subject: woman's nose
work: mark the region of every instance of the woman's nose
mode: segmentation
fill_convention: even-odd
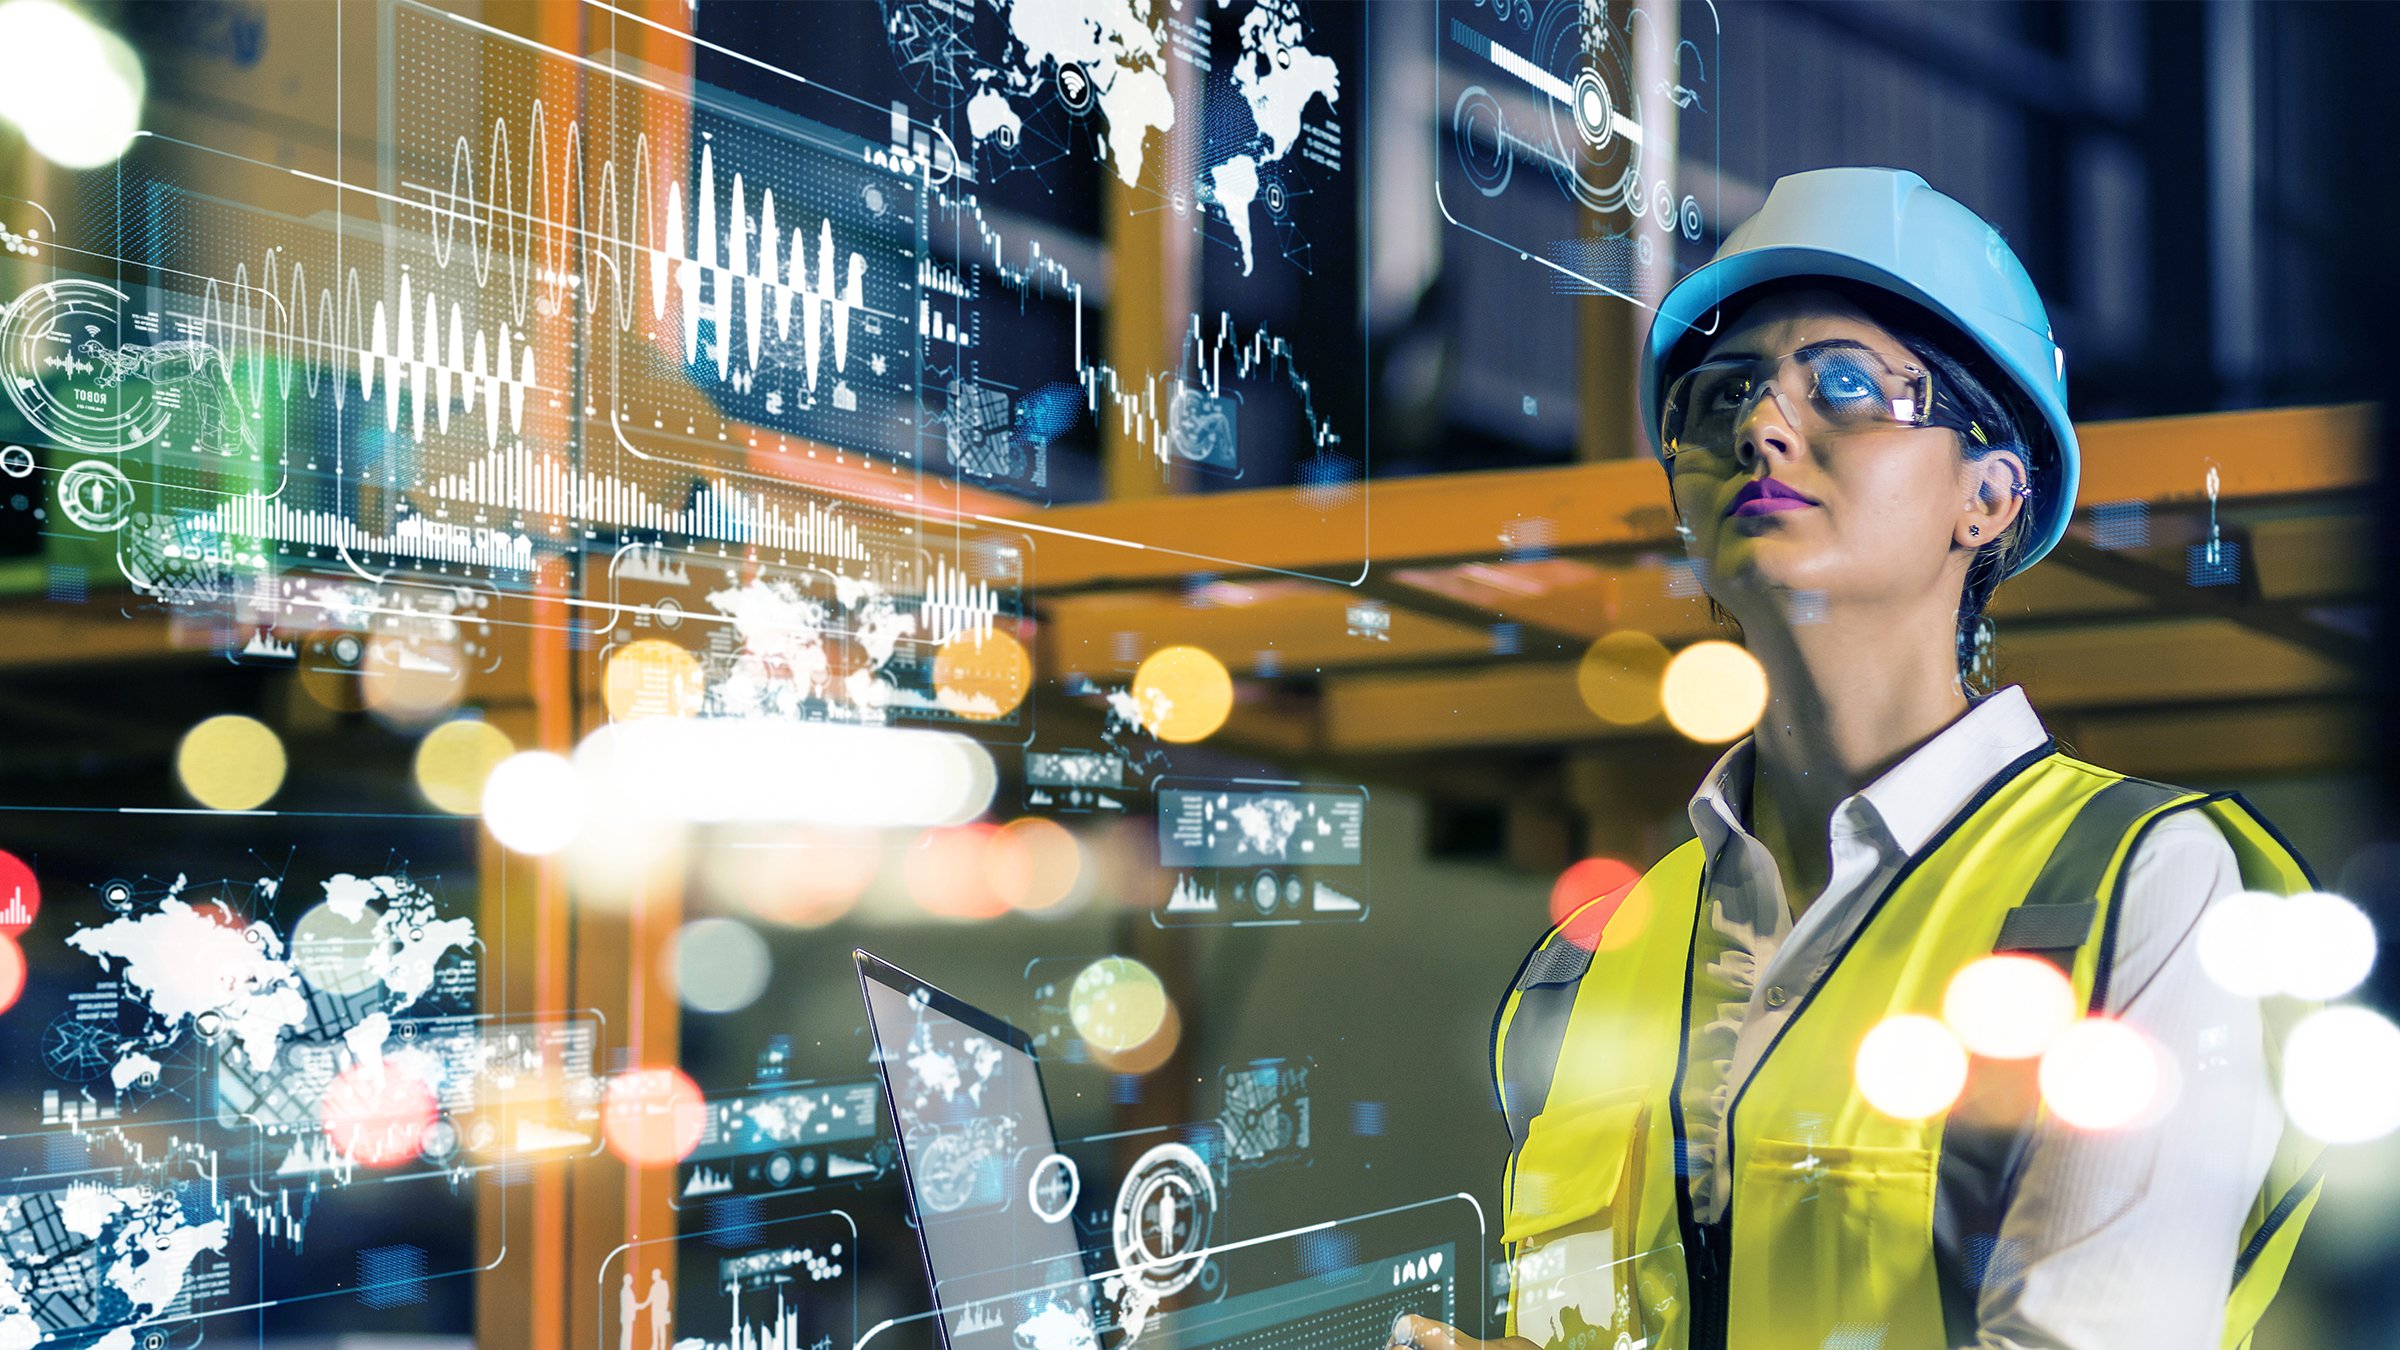
[[[1779,387],[1770,383],[1753,398],[1736,428],[1735,457],[1738,465],[1746,470],[1760,459],[1771,455],[1780,458],[1794,453],[1800,443],[1795,418]]]

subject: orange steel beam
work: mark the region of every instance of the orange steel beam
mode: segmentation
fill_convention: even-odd
[[[2176,619],[2156,623],[2030,633],[2001,641],[1998,670],[2004,681],[2023,683],[2038,708],[2062,710],[2133,709],[2267,698],[2346,696],[2364,690],[2356,671],[2222,619]],[[1575,662],[1514,663],[1481,671],[1405,676],[1366,675],[1326,681],[1318,742],[1328,753],[1364,754],[1619,739],[1670,734],[1662,721],[1628,729],[1603,722],[1583,705],[1575,687]]]
[[[1512,539],[1570,553],[1667,549],[1675,544],[1662,471],[1642,458],[1549,468],[1485,471],[1371,482],[1366,487],[1371,561],[1377,567],[1501,557]],[[2212,461],[2219,470],[2219,499],[2228,502],[2331,494],[2360,489],[2374,482],[2374,409],[2368,405],[2339,405],[2084,424],[2082,502],[2147,501],[2157,507],[2185,507],[2206,502],[2205,471]],[[1294,489],[1267,489],[1020,511],[1039,537],[1035,584],[1045,593],[1113,585],[1156,585],[1199,571],[1231,573],[1241,569],[1117,541],[1150,538],[1210,539],[1213,553],[1254,567],[1323,574],[1357,566],[1342,540],[1328,541],[1321,511]]]

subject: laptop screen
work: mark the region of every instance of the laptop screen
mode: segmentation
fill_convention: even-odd
[[[870,1019],[919,1226],[929,1275],[948,1344],[958,1350],[1006,1350],[1022,1325],[1093,1327],[1093,1309],[1072,1215],[1079,1178],[1058,1155],[1034,1057],[1022,1033],[872,958],[860,960]]]

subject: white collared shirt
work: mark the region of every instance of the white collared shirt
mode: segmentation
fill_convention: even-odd
[[[2270,1163],[2283,1123],[2267,1078],[2258,1003],[2224,992],[2200,969],[2194,932],[2209,901],[2241,887],[2237,861],[2221,833],[2202,813],[2185,811],[2152,828],[2128,862],[2106,1010],[2150,1035],[2177,1069],[2176,1103],[2163,1120],[2115,1132],[2087,1133],[2046,1116],[2037,1128],[1982,1286],[1978,1350],[2217,1346],[2242,1225]],[[1689,803],[1690,820],[1707,853],[1703,890],[1707,922],[1692,982],[1690,1063],[1683,1089],[1694,1213],[1704,1223],[1720,1217],[1730,1183],[1719,1138],[1724,1108],[1899,869],[1999,772],[2049,739],[2018,686],[1987,696],[1866,788],[1840,801],[1829,823],[1832,867],[1826,889],[1794,920],[1773,857],[1746,825],[1753,747],[1745,738],[1720,759]]]

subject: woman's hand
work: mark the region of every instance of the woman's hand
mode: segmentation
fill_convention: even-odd
[[[1540,1350],[1536,1343],[1517,1336],[1487,1341],[1469,1337],[1455,1328],[1424,1317],[1403,1314],[1394,1324],[1385,1350]]]

